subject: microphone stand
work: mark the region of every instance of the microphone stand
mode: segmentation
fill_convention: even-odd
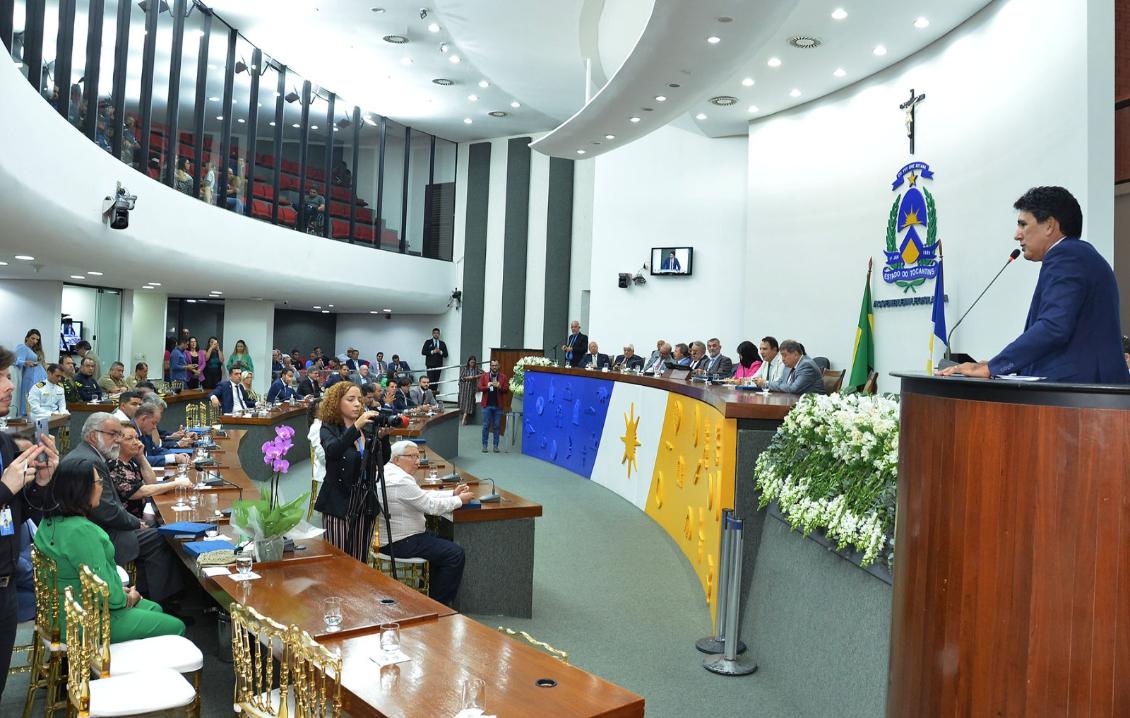
[[[964,319],[976,305],[989,289],[1007,268],[1020,254],[1020,250],[1015,250],[1010,255],[1007,261],[970,306],[961,316],[958,321],[950,331],[946,338],[946,349],[944,355],[944,360],[951,361],[951,340],[953,334]]]

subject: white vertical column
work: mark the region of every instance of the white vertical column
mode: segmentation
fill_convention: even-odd
[[[133,290],[129,343],[131,354],[128,361],[123,359],[123,363],[127,364],[127,371],[131,371],[136,362],[146,362],[149,366],[149,378],[160,379],[163,374],[163,360],[167,315],[167,294],[153,290]]]
[[[543,330],[545,303],[546,252],[549,188],[548,184],[550,157],[534,151],[531,156],[528,220],[526,300],[523,348],[541,348],[543,344]]]
[[[265,393],[269,387],[271,378],[271,354],[273,346],[274,304],[268,301],[242,300],[227,299],[225,303],[224,326],[222,344],[226,359],[234,349],[236,342],[241,339],[245,342],[255,368],[253,387],[257,392]]]

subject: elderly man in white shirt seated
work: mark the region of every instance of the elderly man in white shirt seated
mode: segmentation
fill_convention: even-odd
[[[460,508],[476,497],[464,483],[450,491],[425,491],[420,488],[412,474],[416,471],[421,451],[412,441],[399,441],[392,444],[390,453],[391,459],[384,467],[388,504],[385,508],[390,526],[391,536],[381,535],[384,542],[379,551],[395,558],[422,558],[428,561],[430,568],[430,597],[447,605],[452,605],[461,581],[465,560],[464,549],[452,542],[425,532],[425,515],[442,515]]]

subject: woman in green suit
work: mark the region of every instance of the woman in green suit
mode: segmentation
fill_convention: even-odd
[[[56,562],[61,606],[68,585],[76,596],[81,596],[80,569],[85,564],[109,586],[110,640],[114,643],[160,635],[185,635],[185,625],[180,619],[164,613],[157,603],[142,598],[134,586],[123,588],[114,560],[114,549],[105,531],[87,518],[88,512],[99,504],[103,489],[102,482],[94,464],[87,460],[61,462],[52,480],[55,505],[46,511],[35,538],[36,549]],[[61,630],[65,631],[65,617],[60,613]]]

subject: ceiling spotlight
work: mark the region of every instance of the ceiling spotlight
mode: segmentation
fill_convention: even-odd
[[[300,129],[301,127],[300,123],[294,123],[293,122],[292,127],[296,129]]]
[[[378,314],[381,313],[376,310],[370,310],[369,314]]]
[[[705,39],[710,44],[715,45],[721,42],[721,38],[716,36],[710,36]]]
[[[801,92],[798,88],[794,88],[790,91],[789,95],[794,98],[800,97],[801,96]]]
[[[752,77],[745,77],[741,82],[742,85],[746,87],[751,87],[756,83]]]
[[[639,123],[641,120],[641,118],[637,116],[634,116],[630,117],[630,122],[635,123]]]
[[[440,53],[446,54],[449,52],[450,48],[449,44],[446,42],[441,42],[439,46]]]
[[[914,27],[920,29],[924,29],[930,25],[929,20],[924,17],[918,17],[914,22]]]
[[[463,119],[464,124],[472,124],[472,119],[468,117]]]
[[[237,118],[237,122],[243,124],[247,123],[245,122],[247,121],[243,118]]]
[[[849,14],[842,8],[837,8],[831,13],[831,17],[836,20],[842,20],[846,18]]]
[[[197,300],[195,299],[185,299],[186,303],[197,303]]]
[[[8,263],[4,261],[0,261],[0,266],[8,266]]]
[[[453,64],[457,64],[461,62],[461,59],[459,55],[454,54],[449,57],[449,61]]]
[[[666,96],[660,95],[655,97],[656,102],[664,102],[667,100]]]
[[[323,309],[322,311],[321,309],[321,313],[326,314],[330,313],[331,312],[327,309]]]
[[[293,90],[286,94],[284,98],[286,102],[291,103],[298,101],[301,97]]]
[[[478,86],[483,89],[489,88],[490,84],[490,83],[484,79],[478,82]]]
[[[391,313],[393,309],[389,308],[384,308],[382,311],[385,313]]]
[[[521,104],[517,101],[512,101],[510,104],[511,107],[516,109],[521,107]]]
[[[887,54],[887,50],[885,46],[881,44],[875,46],[873,50],[873,54],[877,56],[883,56]]]
[[[208,98],[208,100],[214,102],[219,102],[221,98],[217,96],[212,96]]]
[[[311,128],[309,128],[313,130],[317,130],[319,129],[318,125],[311,125]]]
[[[269,122],[269,126],[273,127],[276,126],[276,122],[272,120],[272,121]]]
[[[582,155],[586,154],[586,151],[582,149],[575,150],[578,155]]]
[[[472,102],[476,102],[480,99],[477,95],[473,94],[469,94],[467,97],[468,100]]]
[[[445,87],[454,85],[456,83],[452,80],[447,78],[436,78],[432,80],[434,84]]]
[[[336,126],[335,125],[332,129],[335,133],[340,131],[340,129]]]
[[[615,139],[615,135],[609,134],[607,134],[603,137],[607,140],[613,140]]]
[[[846,75],[846,71],[842,68],[837,68],[833,73],[834,77],[841,78]]]
[[[440,31],[440,27],[437,23],[433,22],[427,26],[428,31],[433,33],[437,33]]]
[[[222,291],[218,290],[212,290],[211,289],[210,294],[215,295],[219,295],[223,293]]]
[[[772,68],[776,68],[781,66],[782,62],[779,58],[775,57],[770,57],[767,62],[768,66]]]
[[[221,121],[225,118],[221,115],[222,116],[216,116],[216,120]]]
[[[144,290],[149,290],[154,289],[154,287],[146,285],[145,285],[141,288]]]
[[[748,106],[747,110],[750,114],[755,113],[759,112],[759,108],[755,105],[750,105]]]
[[[322,309],[321,305],[314,305],[312,308],[316,310],[318,310]]]
[[[80,280],[84,280],[87,278],[83,275],[70,275],[70,278]]]
[[[704,113],[699,112],[695,117],[698,120],[706,120],[708,116]]]
[[[161,283],[157,282],[150,282],[147,284],[154,286],[154,287],[161,286]]]
[[[402,35],[393,34],[389,34],[382,37],[383,41],[393,44],[405,44],[408,42],[408,38]]]
[[[87,274],[93,276],[103,276],[103,273],[98,271],[88,271]]]

